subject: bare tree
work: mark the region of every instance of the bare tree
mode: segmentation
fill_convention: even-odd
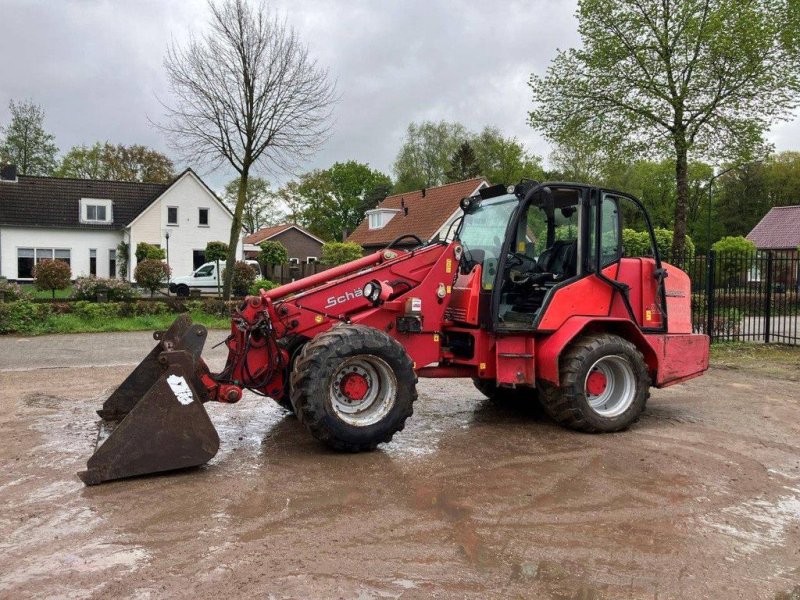
[[[251,6],[240,0],[222,0],[209,3],[211,15],[208,29],[200,38],[192,37],[184,48],[172,43],[164,61],[174,99],[171,104],[165,104],[167,120],[158,126],[169,135],[171,144],[188,161],[217,168],[227,163],[239,173],[238,194],[230,236],[228,264],[234,264],[236,250],[242,230],[242,214],[251,173],[261,167],[268,172],[291,171],[318,149],[328,136],[333,107],[337,100],[334,83],[329,80],[328,73],[309,57],[307,49],[293,29],[268,10],[263,1]],[[224,297],[229,299],[233,269],[227,269],[224,281]]]

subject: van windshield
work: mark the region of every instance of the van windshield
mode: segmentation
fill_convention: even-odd
[[[200,267],[196,270],[194,274],[196,277],[200,277],[209,276],[213,273],[214,269],[214,264],[209,264]]]

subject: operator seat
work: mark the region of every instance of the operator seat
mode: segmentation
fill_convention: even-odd
[[[558,278],[565,279],[574,276],[577,272],[577,240],[558,240],[541,254],[537,262],[538,266],[546,273],[551,273],[560,277]]]

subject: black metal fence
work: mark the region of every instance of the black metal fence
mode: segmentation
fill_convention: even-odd
[[[750,253],[711,252],[706,256],[697,256],[684,261],[675,261],[676,266],[681,266],[692,279],[692,310],[694,331],[710,335],[712,341],[746,341],[800,345],[800,262],[797,252],[765,251]]]

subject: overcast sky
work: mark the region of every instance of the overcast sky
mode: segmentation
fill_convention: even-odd
[[[355,159],[389,173],[408,123],[428,119],[458,120],[474,131],[490,124],[523,141],[532,151],[546,158],[550,150],[525,121],[531,100],[527,82],[531,72],[542,73],[558,49],[578,44],[574,14],[576,2],[566,0],[490,1],[388,0],[278,0],[271,4],[295,26],[317,60],[328,68],[343,98],[335,110],[336,121],[332,138],[305,168],[326,167],[337,161]],[[201,31],[207,18],[204,0],[84,0],[64,1],[0,0],[0,56],[4,57],[0,82],[0,127],[9,121],[8,100],[31,98],[46,110],[46,126],[63,152],[74,145],[105,141],[127,144],[145,144],[170,154],[164,136],[147,121],[163,116],[157,98],[169,99],[162,62],[169,39],[184,40],[190,30]],[[800,120],[777,126],[769,136],[779,150],[799,148]],[[224,171],[208,175],[206,180],[218,190],[232,175]],[[276,184],[287,176],[267,175]],[[177,167],[189,166],[175,157]]]

